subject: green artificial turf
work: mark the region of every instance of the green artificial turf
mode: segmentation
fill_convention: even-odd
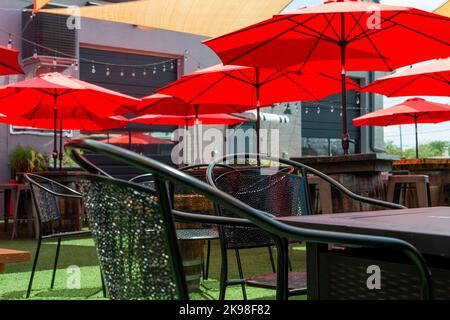
[[[54,289],[49,290],[56,246],[56,241],[47,241],[43,243],[33,285],[33,289],[30,299],[44,300],[59,299],[74,299],[78,300],[93,299],[104,299],[102,293],[99,267],[95,248],[91,239],[64,240],[61,247],[59,262]],[[32,261],[24,263],[6,264],[6,273],[0,275],[0,300],[9,299],[24,299],[31,269]],[[211,250],[211,262],[209,280],[202,280],[200,292],[190,294],[190,299],[218,299],[219,289],[220,254],[218,242],[214,240]],[[272,272],[267,249],[251,249],[241,250],[241,257],[245,276]],[[0,240],[0,248],[4,248],[30,251],[34,254],[37,241],[29,239],[20,239],[16,240]],[[68,272],[67,267],[73,265],[80,266],[81,278],[81,289],[67,289]],[[293,248],[292,261],[294,270],[305,270],[305,247],[298,245]],[[247,287],[248,299],[274,299],[276,291],[262,288]],[[242,299],[241,286],[228,286],[226,299]],[[229,271],[231,277],[237,277],[237,270],[234,252],[229,251]],[[300,299],[305,299],[303,295]]]

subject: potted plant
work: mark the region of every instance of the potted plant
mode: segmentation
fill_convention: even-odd
[[[11,178],[14,182],[17,181],[17,177],[18,173],[39,172],[46,171],[48,168],[48,160],[46,156],[41,152],[31,147],[23,147],[19,145],[11,152],[10,156]]]

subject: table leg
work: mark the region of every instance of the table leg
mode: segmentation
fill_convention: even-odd
[[[320,267],[320,261],[319,256],[320,252],[328,249],[328,245],[324,244],[311,243],[307,242],[306,244],[307,256],[307,296],[308,300],[320,300],[320,273],[319,275]]]
[[[5,189],[4,192],[4,232],[7,233],[9,220],[10,203],[11,199],[11,192],[9,189]]]
[[[12,239],[17,236],[18,232],[18,214],[19,204],[20,194],[20,190],[13,190],[12,193],[12,198],[14,202],[13,213],[14,222],[13,223]]]

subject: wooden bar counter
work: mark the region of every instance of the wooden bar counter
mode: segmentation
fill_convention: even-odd
[[[290,159],[299,162],[314,168],[328,175],[336,180],[352,191],[360,195],[382,200],[385,200],[385,189],[381,173],[392,170],[392,162],[399,159],[399,157],[381,153],[367,153],[365,154],[356,154],[332,156],[307,157],[295,158]],[[332,188],[333,213],[364,211],[377,210],[381,208],[372,205],[360,203],[350,199]]]

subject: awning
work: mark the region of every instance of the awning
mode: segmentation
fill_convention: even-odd
[[[293,0],[167,0],[141,0],[106,5],[81,7],[79,13],[81,17],[129,24],[144,28],[162,29],[212,37],[215,37],[269,18],[273,15],[281,12]],[[54,13],[64,15],[74,15],[74,9],[61,8],[41,10],[41,12]]]
[[[447,1],[447,2],[443,4],[438,8],[434,11],[435,13],[440,14],[445,16],[450,17],[450,1]]]
[[[285,115],[283,115],[268,113],[260,112],[261,122],[265,122],[276,123],[285,124],[289,123],[289,117]],[[257,113],[256,110],[252,110],[247,112],[237,114],[237,116],[247,119],[252,122],[256,122],[257,117]]]

